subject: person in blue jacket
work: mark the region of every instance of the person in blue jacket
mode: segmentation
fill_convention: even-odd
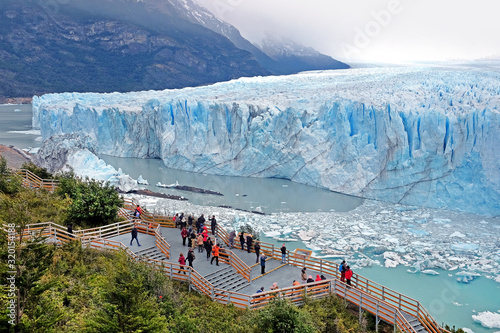
[[[265,274],[266,257],[264,253],[261,256],[260,261],[261,269],[261,273],[262,275]]]

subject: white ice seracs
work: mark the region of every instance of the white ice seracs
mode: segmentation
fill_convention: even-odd
[[[40,129],[45,140],[55,134],[85,132],[95,143],[96,153],[127,157],[161,158],[168,167],[197,172],[243,176],[284,178],[345,193],[399,203],[451,209],[496,216],[500,215],[500,113],[500,74],[493,69],[467,68],[406,68],[400,67],[311,72],[288,76],[247,78],[202,87],[160,91],[101,94],[51,94],[33,98],[33,126]]]

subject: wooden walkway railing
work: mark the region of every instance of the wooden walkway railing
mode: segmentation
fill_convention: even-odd
[[[58,185],[59,185],[59,181],[50,179],[43,179],[39,177],[30,171],[25,169],[21,169],[17,171],[20,176],[21,174],[22,180],[22,185],[27,188],[42,189],[52,192],[54,192]]]
[[[306,296],[312,298],[322,297],[333,293],[377,316],[376,317],[394,325],[404,332],[415,332],[402,313],[418,318],[427,331],[431,333],[449,333],[439,325],[418,301],[368,279],[358,274],[354,274],[352,280],[352,288],[348,288],[346,284],[339,281],[340,275],[337,263],[313,257],[306,257],[287,251],[287,263],[299,267],[303,267],[334,277],[334,279],[252,295],[246,295],[215,288],[192,268],[182,267],[174,263],[142,258],[174,279],[190,281],[192,287],[209,296],[214,300],[224,303],[232,303],[239,307],[246,307],[254,309],[263,307],[273,298],[279,295],[288,299],[295,304],[301,304]],[[134,211],[137,205],[133,200],[125,199],[124,208],[117,214],[126,220],[98,228],[76,231],[69,235],[63,227],[50,222],[30,225],[23,231],[23,238],[39,234],[61,242],[68,242],[75,238],[95,248],[121,248],[126,250],[133,258],[137,258],[133,252],[121,243],[105,240],[105,237],[110,237],[130,232],[133,223],[138,221],[130,218],[130,212]],[[172,218],[154,214],[144,211],[138,224],[139,232],[154,235],[156,239],[156,247],[169,258],[170,254],[170,246],[161,236],[161,227],[176,228]],[[225,260],[229,264],[248,281],[251,281],[251,268],[230,250],[225,249],[225,253],[221,253],[221,260]],[[44,188],[48,190],[54,190],[58,182],[40,179],[25,169],[22,174],[25,187]],[[262,252],[276,260],[281,260],[281,250],[270,243],[260,242]],[[217,231],[217,235],[225,244],[229,246],[229,235],[226,230],[219,225]],[[237,238],[234,245],[239,244]]]

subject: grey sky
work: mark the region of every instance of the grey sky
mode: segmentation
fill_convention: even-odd
[[[353,0],[349,1],[329,0],[310,0],[306,1],[288,0],[196,0],[212,11],[217,16],[238,28],[244,37],[253,42],[259,42],[266,31],[270,31],[314,48],[339,60],[372,62],[429,61],[500,58],[500,25],[499,20],[500,0]]]

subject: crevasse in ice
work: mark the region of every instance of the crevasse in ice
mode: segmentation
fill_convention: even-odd
[[[500,215],[500,72],[464,67],[434,67],[406,68],[400,67],[311,72],[288,76],[245,78],[202,87],[173,90],[106,94],[78,93],[50,94],[33,98],[33,125],[40,129],[44,140],[55,134],[85,132],[95,142],[96,152],[123,157],[161,158],[166,166],[189,171],[229,175],[282,178],[349,194],[398,203],[452,209],[488,215]]]

